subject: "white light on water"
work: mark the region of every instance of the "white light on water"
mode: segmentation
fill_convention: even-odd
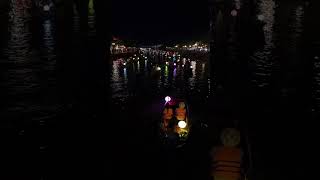
[[[232,9],[231,14],[233,17],[237,16],[238,12],[237,14],[237,10],[233,10]]]
[[[50,10],[50,6],[49,5],[45,5],[43,8],[44,11],[49,11]]]
[[[258,20],[263,21],[265,19],[264,16],[265,15],[259,15],[257,16]]]

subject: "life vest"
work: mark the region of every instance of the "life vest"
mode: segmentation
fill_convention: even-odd
[[[240,148],[232,147],[219,147],[215,148],[212,154],[212,161],[213,159],[212,166],[212,171],[211,175],[214,176],[214,179],[229,180],[239,180],[241,177],[241,150]]]
[[[179,120],[185,120],[186,114],[186,109],[184,108],[177,108],[176,111],[176,118]]]

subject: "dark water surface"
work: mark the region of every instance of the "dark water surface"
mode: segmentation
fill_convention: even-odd
[[[1,31],[7,34],[1,44],[0,69],[1,105],[0,124],[4,132],[10,132],[16,141],[8,143],[7,151],[14,153],[5,161],[8,169],[19,167],[11,172],[16,175],[16,170],[24,170],[22,174],[13,177],[23,177],[36,171],[27,165],[34,160],[29,154],[31,127],[37,126],[40,131],[41,173],[42,179],[59,179],[65,171],[71,176],[80,176],[85,171],[100,172],[97,165],[87,165],[96,161],[112,166],[104,169],[107,175],[112,174],[119,178],[132,177],[168,179],[208,179],[209,163],[208,152],[221,128],[229,125],[229,120],[240,120],[240,125],[249,135],[253,153],[253,166],[254,176],[258,179],[285,179],[292,175],[304,178],[306,165],[295,166],[292,161],[306,162],[306,158],[292,156],[292,153],[305,152],[305,138],[314,134],[305,133],[309,120],[316,118],[320,110],[320,39],[312,35],[320,32],[313,19],[316,9],[304,1],[277,1],[269,0],[259,1],[257,14],[263,15],[265,24],[264,28],[265,44],[253,52],[247,60],[245,72],[241,69],[234,69],[233,65],[223,71],[230,73],[230,77],[236,77],[243,73],[249,74],[245,84],[231,83],[238,85],[227,90],[216,82],[216,77],[210,75],[207,55],[199,58],[184,53],[181,58],[190,58],[192,67],[191,73],[184,72],[182,65],[172,68],[160,63],[161,70],[156,74],[154,68],[155,56],[137,54],[141,59],[122,66],[122,59],[109,59],[109,70],[103,79],[108,86],[104,92],[91,80],[100,74],[94,70],[100,65],[94,60],[96,30],[94,10],[90,8],[87,41],[83,44],[79,14],[75,11],[72,21],[73,46],[69,48],[72,55],[69,62],[61,61],[57,43],[58,39],[56,29],[59,19],[54,18],[54,14],[40,18],[34,8],[31,0],[11,0],[10,3],[1,2],[1,19],[8,19],[7,23],[0,27]],[[176,96],[187,99],[191,110],[192,118],[195,122],[195,132],[184,149],[169,151],[162,148],[157,142],[157,122],[160,117],[161,106],[166,95]],[[96,111],[94,98],[104,93],[109,95],[104,102],[109,105]],[[58,70],[68,75],[60,80]],[[97,127],[102,133],[92,130],[100,124],[105,126]],[[295,119],[304,119],[307,123],[303,124]],[[68,95],[68,102],[59,99]],[[210,128],[204,128],[201,123],[207,124]],[[90,49],[85,53],[79,53],[84,49]],[[67,68],[61,68],[62,64],[68,64]],[[106,115],[98,114],[105,109]],[[80,166],[82,162],[86,162],[86,166]],[[300,128],[292,127],[300,124]],[[280,176],[274,177],[277,172]],[[99,99],[104,101],[104,96]]]

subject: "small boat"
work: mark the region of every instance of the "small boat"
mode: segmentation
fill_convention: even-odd
[[[174,98],[167,96],[165,98],[165,102],[164,106],[162,110],[162,117],[160,123],[160,138],[162,143],[166,145],[168,145],[172,147],[180,147],[185,144],[189,136],[190,130],[192,125],[189,114],[189,110],[186,101],[182,99]]]

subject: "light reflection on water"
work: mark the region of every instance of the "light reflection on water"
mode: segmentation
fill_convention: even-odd
[[[265,24],[264,27],[265,44],[263,48],[256,51],[250,59],[250,63],[253,67],[253,76],[251,80],[254,87],[261,88],[275,88],[273,83],[280,81],[282,87],[282,91],[286,92],[290,89],[295,90],[299,85],[294,82],[298,81],[297,77],[302,76],[299,73],[300,66],[302,59],[302,42],[303,38],[302,36],[304,32],[305,8],[302,2],[276,2],[273,0],[265,0],[263,1],[259,1],[259,12],[260,18],[262,17]],[[282,95],[287,95],[286,93],[282,93]]]
[[[7,70],[4,75],[5,77],[5,81],[3,85],[8,89],[8,93],[14,95],[30,93],[36,89],[34,88],[39,88],[39,82],[35,75],[36,75],[31,66],[29,66],[30,60],[32,56],[31,49],[31,38],[32,38],[29,25],[31,18],[27,7],[17,1],[11,1],[9,15],[9,39],[7,47],[4,51],[4,53],[7,58],[6,63],[10,66]]]
[[[53,92],[54,90],[53,84],[55,83],[55,73],[54,75],[56,61],[54,29],[54,22],[50,19],[46,19],[40,20],[40,29],[37,29],[41,36],[40,49],[38,49],[31,44],[32,40],[33,32],[31,32],[31,20],[32,16],[31,7],[32,0],[27,0],[21,1],[11,0],[10,4],[8,26],[8,30],[9,36],[6,48],[4,50],[5,59],[1,59],[1,66],[6,66],[5,70],[2,74],[4,81],[0,83],[0,87],[4,87],[8,103],[6,107],[6,112],[10,114],[9,117],[19,117],[23,115],[21,113],[33,114],[34,119],[41,117],[45,117],[49,115],[48,113],[56,110],[55,101],[51,101],[52,99],[56,99]]]
[[[73,18],[73,32],[80,32],[80,17],[77,10],[76,4],[73,4],[73,15],[74,13]]]
[[[207,95],[207,89],[208,83],[206,73],[205,63],[201,63],[201,61],[206,62],[206,59],[201,60],[197,61],[191,61],[192,70],[189,72],[184,69],[181,65],[173,66],[173,64],[166,65],[164,61],[161,65],[160,63],[161,70],[157,72],[155,64],[150,70],[147,66],[151,66],[152,61],[152,57],[148,57],[149,61],[144,60],[144,66],[140,66],[141,62],[127,62],[125,69],[122,64],[120,59],[113,61],[111,81],[112,94],[113,100],[124,102],[131,93],[131,91],[137,92],[143,90],[150,92],[151,95],[160,96],[167,93],[175,95],[181,97],[185,97],[189,95],[198,95],[199,98],[205,98]],[[121,75],[121,71],[126,72],[128,77],[128,81],[123,80],[126,79]]]
[[[315,60],[314,65],[314,80],[313,93],[313,97],[315,101],[313,108],[313,110],[318,111],[316,112],[320,112],[320,61],[319,56],[315,56],[314,59]]]
[[[122,68],[121,65],[121,61],[119,60],[115,61],[113,61],[111,76],[112,87],[112,92],[113,98],[118,100],[122,102],[126,101],[128,95],[127,86],[128,81],[127,68]]]
[[[88,22],[89,32],[89,36],[91,37],[95,36],[96,32],[96,30],[95,25],[96,27],[95,20],[95,13],[93,0],[91,0],[89,1],[88,12]]]
[[[49,70],[54,71],[56,63],[56,57],[55,46],[56,44],[54,35],[55,33],[54,27],[54,23],[52,19],[48,19],[43,22],[43,36],[42,57],[43,57],[46,64],[45,68],[51,68],[46,70]]]
[[[274,32],[275,14],[276,3],[272,0],[266,0],[264,1],[259,1],[259,14],[263,16],[265,24],[264,29],[265,43],[264,47],[260,50],[256,51],[251,58],[252,63],[255,67],[254,72],[254,76],[252,80],[253,84],[258,87],[264,87],[270,85],[270,80],[272,73],[274,70],[278,65],[278,64],[275,60],[274,53],[273,53],[275,46]]]

